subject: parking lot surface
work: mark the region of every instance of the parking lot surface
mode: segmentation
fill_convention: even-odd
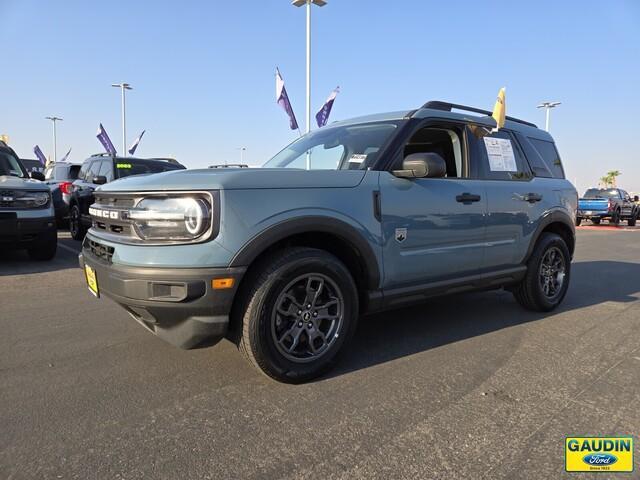
[[[634,435],[637,443],[640,422],[640,232],[636,230],[603,231],[579,228],[570,289],[561,309],[548,315],[523,311],[505,291],[467,294],[438,299],[410,308],[362,318],[354,341],[337,369],[327,377],[303,386],[279,385],[254,370],[228,341],[209,349],[182,352],[149,334],[110,300],[93,298],[88,292],[74,252],[80,244],[63,237],[55,261],[42,263],[30,262],[24,254],[0,251],[0,479],[40,478],[244,478],[412,478],[581,478],[580,474],[564,474],[564,438],[573,435]],[[636,475],[640,469],[636,444]]]

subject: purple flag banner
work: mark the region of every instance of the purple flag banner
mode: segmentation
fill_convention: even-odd
[[[318,127],[322,127],[326,125],[335,99],[340,91],[338,86],[331,93],[323,105],[317,113],[315,117],[317,122]]]
[[[146,130],[143,130],[141,134],[137,137],[131,146],[128,151],[130,155],[134,155],[135,152]]]
[[[299,129],[299,127],[294,113],[287,93],[285,88],[284,81],[278,69],[276,69],[276,102],[284,109],[286,113],[289,117],[290,123],[290,129],[293,130]]]
[[[64,155],[60,161],[61,162],[66,162],[71,152],[72,148],[71,147],[65,155]]]
[[[100,124],[99,129],[97,133],[97,137],[105,149],[108,154],[112,156],[116,156],[116,150],[113,145],[107,133],[102,124]]]
[[[42,151],[38,145],[37,144],[34,148],[34,153],[42,165],[45,166],[47,162],[46,158]]]

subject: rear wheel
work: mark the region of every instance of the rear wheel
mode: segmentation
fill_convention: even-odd
[[[71,236],[74,240],[81,241],[83,240],[86,233],[87,229],[82,223],[81,217],[81,213],[78,205],[73,205],[70,210],[69,217],[69,228]]]
[[[55,257],[57,249],[57,233],[55,229],[54,231],[45,233],[29,247],[27,251],[29,256],[32,260],[45,261],[53,259]]]
[[[582,221],[582,218],[580,217],[576,217],[575,225],[578,226],[580,226]]]
[[[594,218],[591,218],[592,223],[596,225],[599,225],[601,223],[601,219],[597,217],[592,217]]]
[[[240,307],[234,311],[234,316],[241,317],[242,325],[238,346],[251,363],[267,375],[282,382],[298,383],[310,380],[328,371],[335,363],[339,353],[355,330],[358,314],[358,298],[356,286],[349,272],[342,262],[328,252],[309,248],[291,248],[274,255],[258,266],[258,270],[242,295]]]
[[[620,221],[620,213],[619,211],[615,211],[612,215],[610,220],[610,224],[617,226],[619,225]]]
[[[567,291],[570,278],[571,260],[568,248],[562,237],[552,233],[544,233],[539,240],[527,264],[527,272],[524,278],[513,292],[516,299],[522,306],[530,310],[539,311],[550,311],[556,308],[562,301]]]

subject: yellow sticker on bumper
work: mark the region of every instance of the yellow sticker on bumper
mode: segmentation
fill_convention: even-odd
[[[99,290],[96,273],[94,269],[88,265],[85,265],[85,274],[88,288],[91,293],[97,297],[99,297]]]

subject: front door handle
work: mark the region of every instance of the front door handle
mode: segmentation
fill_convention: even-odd
[[[468,193],[463,193],[461,194],[456,196],[456,201],[465,204],[469,204],[475,202],[477,202],[481,200],[481,196],[479,195]]]
[[[543,199],[542,195],[535,193],[528,193],[524,194],[515,194],[516,197],[520,200],[525,201],[531,203],[539,202]]]

